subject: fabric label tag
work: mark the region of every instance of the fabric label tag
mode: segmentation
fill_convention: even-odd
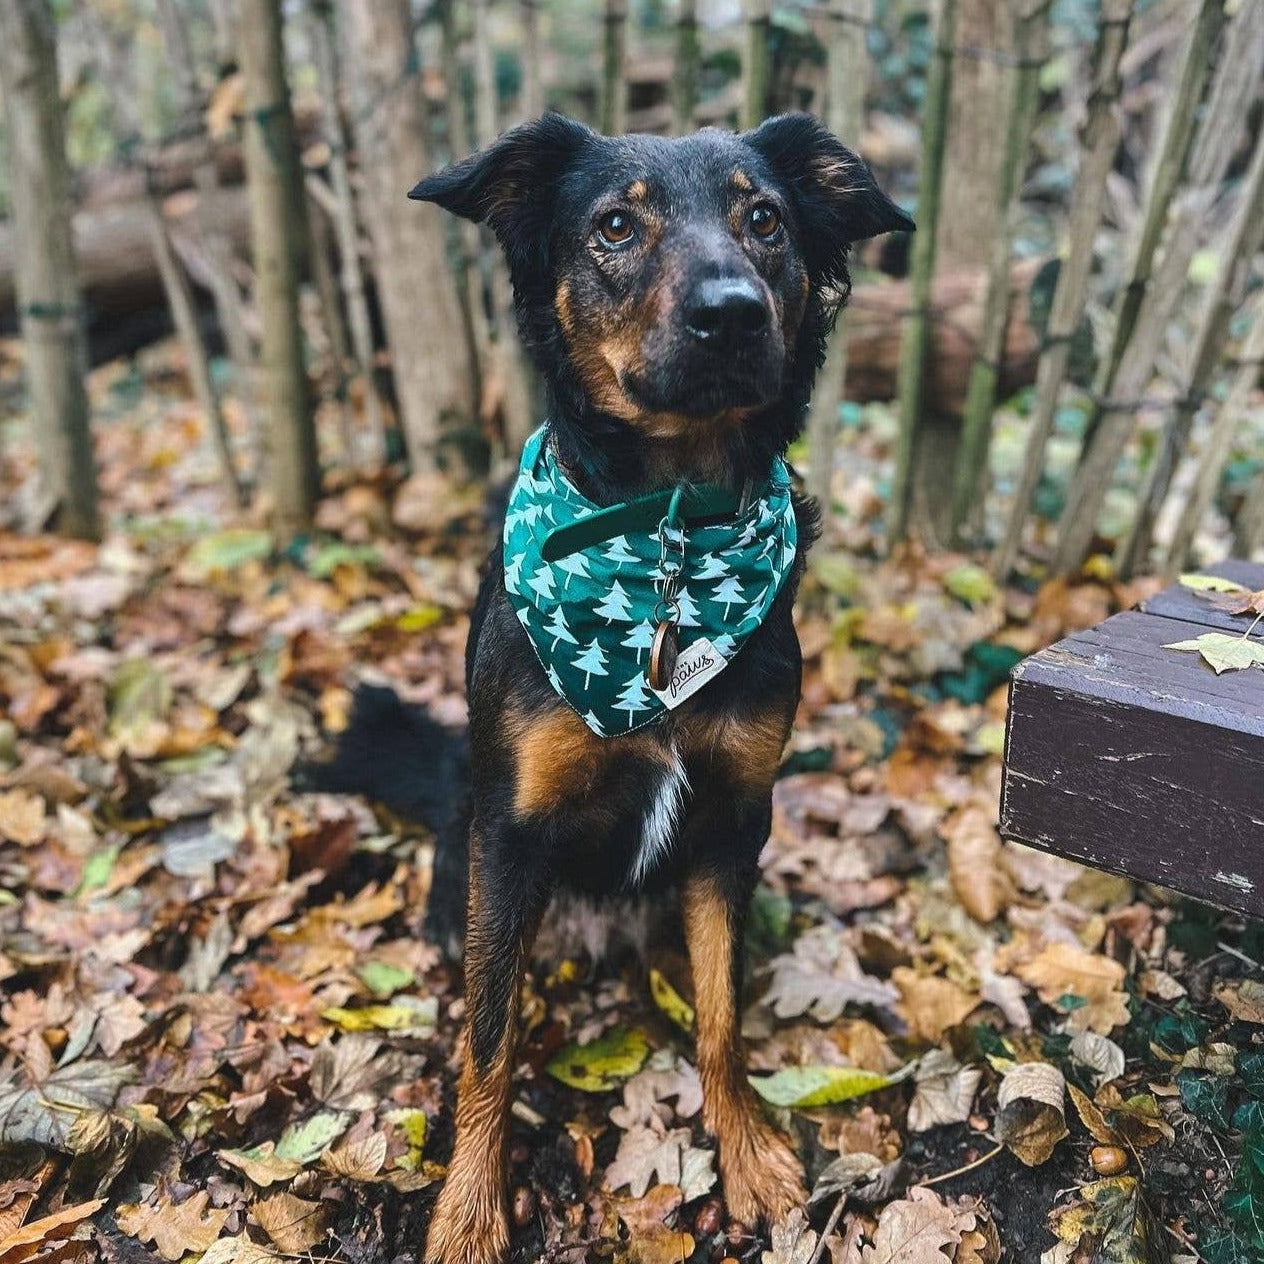
[[[727,666],[727,660],[714,646],[710,639],[702,637],[680,653],[674,671],[665,689],[652,691],[668,709],[673,709],[688,699]]]

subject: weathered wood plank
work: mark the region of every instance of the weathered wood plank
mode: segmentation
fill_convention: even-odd
[[[1146,613],[1184,620],[1218,630],[1244,632],[1249,625],[1249,620],[1243,622],[1243,617],[1230,614],[1206,597],[1180,584],[1174,584],[1143,603],[1140,609]],[[1253,591],[1264,589],[1264,565],[1230,559],[1205,568],[1200,572],[1230,579]]]
[[[1166,886],[1213,904],[1264,918],[1264,672],[1253,669],[1218,676],[1195,655],[1162,648],[1168,643],[1199,636],[1219,612],[1199,602],[1196,621],[1129,611],[1034,655],[1016,668],[1011,686],[1000,826],[1004,836],[1108,870]],[[1254,582],[1239,568],[1230,576],[1244,583]],[[1172,609],[1182,596],[1172,593]]]

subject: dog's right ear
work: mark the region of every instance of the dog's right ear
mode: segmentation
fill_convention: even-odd
[[[551,187],[589,144],[599,139],[589,128],[558,113],[549,113],[539,119],[510,129],[485,149],[420,181],[407,195],[412,199],[433,202],[453,213],[476,222],[488,222],[512,260],[543,238],[549,213]]]

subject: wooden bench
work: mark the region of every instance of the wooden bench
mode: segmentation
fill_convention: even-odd
[[[1210,632],[1245,633],[1252,619],[1229,613],[1193,590],[1177,584],[1132,610],[1067,638],[1021,662],[1012,672],[1000,819],[1003,836],[1099,868],[1170,888],[1228,910],[1264,919],[1264,669],[1258,666],[1218,674],[1196,654],[1163,647]],[[1264,589],[1264,566],[1229,561],[1205,572],[1237,581],[1251,590]],[[1255,636],[1264,643],[1264,621]]]

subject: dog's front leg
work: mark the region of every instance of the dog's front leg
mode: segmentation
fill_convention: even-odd
[[[459,1084],[454,1153],[430,1223],[424,1259],[430,1264],[499,1264],[509,1250],[505,1161],[507,1123],[522,974],[546,896],[538,872],[522,872],[522,857],[540,856],[539,840],[474,829],[471,833],[471,866],[465,954],[466,1024],[462,1039],[463,1065]]]
[[[749,901],[757,878],[755,855],[736,863],[732,859],[703,860],[687,877],[683,893],[683,915],[695,989],[697,1017],[697,1057],[704,1098],[703,1121],[717,1140],[723,1191],[730,1215],[752,1228],[759,1220],[774,1221],[806,1202],[803,1169],[791,1146],[769,1122],[747,1079],[739,1016],[744,928]]]

